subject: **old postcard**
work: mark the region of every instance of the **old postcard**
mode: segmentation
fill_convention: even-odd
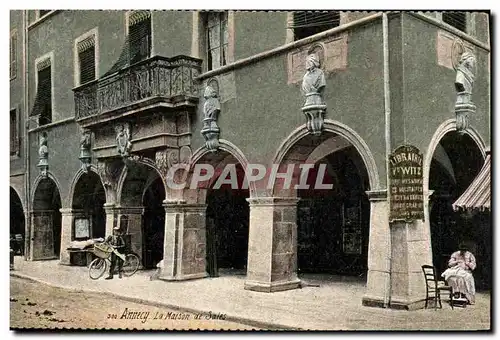
[[[490,11],[303,11],[11,10],[10,23],[10,329],[269,330],[329,330],[405,330],[491,330],[492,286],[491,178]]]

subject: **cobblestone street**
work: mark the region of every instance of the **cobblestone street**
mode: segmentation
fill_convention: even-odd
[[[18,278],[11,278],[10,287],[10,328],[93,328],[118,329],[122,328],[184,330],[194,329],[215,330],[246,330],[255,329],[253,327],[217,319],[210,319],[210,314],[203,314],[200,320],[194,320],[195,314],[164,308],[155,307],[126,301],[96,293],[90,293],[70,291]],[[213,315],[214,318],[225,318],[221,315]]]
[[[114,294],[125,300],[158,306],[162,310],[179,309],[194,313],[220,313],[228,315],[226,321],[246,324],[264,329],[356,330],[490,330],[490,294],[481,292],[476,295],[476,305],[465,308],[456,308],[452,311],[449,305],[443,302],[443,309],[423,309],[412,311],[394,310],[361,306],[361,302],[365,289],[361,280],[335,277],[306,277],[308,283],[319,286],[269,294],[243,290],[244,275],[227,275],[216,278],[210,278],[180,282],[150,281],[149,276],[150,272],[140,271],[131,277],[120,280],[89,280],[87,267],[71,267],[58,265],[56,261],[28,262],[16,256],[15,270],[11,271],[11,285],[13,292],[23,290],[16,287],[18,281],[12,275],[15,275],[78,292],[73,296],[80,296],[83,301],[99,296],[99,306],[108,305],[101,301],[113,301],[117,299],[105,299],[103,294]],[[134,304],[122,302],[122,304],[112,304],[98,316],[93,312],[88,317],[101,325],[107,322],[106,317],[108,313],[123,313],[123,308]],[[67,299],[62,298],[40,309],[26,310],[32,313],[67,305],[73,312],[74,308]],[[202,324],[208,328],[220,326],[211,322]],[[133,326],[142,327],[141,322],[136,320]],[[58,319],[63,318],[57,314],[51,317]],[[239,326],[235,324],[227,324],[227,327]],[[17,308],[15,304],[11,303],[11,308]],[[47,297],[42,301],[51,301]],[[185,324],[175,323],[181,327]]]

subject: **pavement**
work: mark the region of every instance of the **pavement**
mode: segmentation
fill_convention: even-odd
[[[445,302],[442,309],[434,310],[434,308],[409,311],[367,307],[361,305],[366,283],[363,279],[337,276],[309,275],[300,278],[312,285],[301,289],[272,293],[263,293],[244,290],[245,275],[223,274],[217,278],[209,278],[178,282],[168,282],[157,280],[149,280],[154,271],[140,271],[128,278],[108,280],[90,280],[87,267],[64,266],[55,261],[25,261],[22,257],[16,256],[14,268],[10,275],[31,280],[57,287],[84,292],[102,293],[132,302],[196,313],[219,313],[227,315],[226,320],[266,329],[297,330],[491,330],[491,303],[489,291],[476,293],[476,305],[452,309]]]

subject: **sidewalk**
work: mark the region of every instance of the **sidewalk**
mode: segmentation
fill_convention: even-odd
[[[30,262],[16,256],[14,270],[9,273],[14,276],[27,278],[51,285],[67,289],[112,294],[127,300],[182,310],[189,312],[222,313],[227,315],[226,320],[247,324],[262,328],[279,329],[348,330],[490,330],[490,295],[486,293],[478,293],[476,297],[476,305],[452,310],[447,304],[443,304],[443,309],[435,311],[434,309],[407,311],[365,307],[360,304],[364,293],[364,283],[356,280],[342,280],[338,277],[324,277],[320,280],[309,276],[307,282],[321,285],[318,287],[311,287],[269,294],[244,290],[244,276],[225,276],[180,282],[150,281],[149,276],[152,272],[139,272],[129,278],[109,280],[90,280],[86,267],[59,266],[57,261]]]

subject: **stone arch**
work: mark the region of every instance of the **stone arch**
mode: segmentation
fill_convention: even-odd
[[[10,231],[11,241],[10,246],[13,251],[17,254],[24,255],[25,246],[26,234],[26,216],[25,214],[26,210],[22,201],[21,197],[16,189],[12,186],[10,186]],[[16,235],[21,235],[23,239],[18,239]],[[12,239],[14,236],[14,240]]]
[[[435,151],[439,143],[442,139],[447,133],[456,131],[456,118],[452,118],[443,122],[436,130],[428,146],[424,157],[423,170],[423,184],[424,192],[429,192],[429,183],[431,163]],[[486,146],[483,140],[480,135],[473,127],[469,127],[465,132],[477,145],[483,157],[483,159],[486,158]]]
[[[351,144],[357,151],[362,159],[368,175],[370,190],[376,190],[380,188],[380,181],[378,171],[374,157],[368,146],[358,133],[346,125],[333,120],[325,119],[324,124],[323,133],[328,132],[341,136]],[[290,151],[296,143],[309,134],[305,123],[291,133],[280,146],[273,160],[272,164],[283,164],[283,163]],[[317,154],[315,157],[316,161],[321,155]],[[307,154],[304,161],[310,156]]]
[[[34,188],[30,196],[31,208],[33,210],[35,209],[35,205],[34,203],[36,191],[39,185],[42,180],[49,179],[53,181],[60,195],[61,195],[61,186],[56,177],[49,171],[48,170],[47,175],[48,176],[43,176],[40,174],[36,177],[33,183],[32,188]],[[64,209],[67,206],[63,206]],[[64,202],[63,200],[61,204]]]
[[[72,207],[75,193],[75,189],[78,182],[83,175],[88,173],[80,168],[75,174],[71,183],[69,192],[68,203],[69,207]],[[108,197],[108,190],[99,174],[96,166],[92,164],[88,170],[88,172],[92,172],[96,174],[98,176],[99,180],[105,191],[106,197]]]
[[[129,162],[123,169],[118,179],[117,184],[117,192],[116,203],[121,205],[123,203],[124,194],[123,189],[129,175],[135,176],[144,175],[144,182],[141,190],[135,190],[136,199],[134,202],[140,205],[142,201],[142,198],[147,187],[148,181],[150,181],[151,171],[153,171],[160,177],[162,182],[164,186],[165,191],[167,194],[167,186],[165,180],[160,171],[157,167],[152,161],[145,159],[139,159],[132,161],[127,161]]]
[[[61,241],[62,231],[62,222],[61,211],[63,207],[63,202],[59,184],[54,176],[50,172],[45,176],[38,175],[33,184],[34,189],[31,198],[32,202],[30,214],[31,223],[30,224],[30,256],[32,260],[54,259],[59,257],[62,243]]]
[[[248,160],[240,149],[235,145],[229,141],[222,139],[219,140],[220,147],[219,149],[226,152],[230,155],[235,158],[244,170],[248,167]],[[195,165],[199,162],[198,161],[211,152],[205,147],[207,146],[202,146],[195,151],[192,156],[189,163],[189,174],[185,177],[187,177],[187,187],[190,183],[191,175]],[[250,196],[252,197],[256,191],[255,183],[252,182],[248,183],[249,187]],[[223,158],[220,163],[226,164]]]

